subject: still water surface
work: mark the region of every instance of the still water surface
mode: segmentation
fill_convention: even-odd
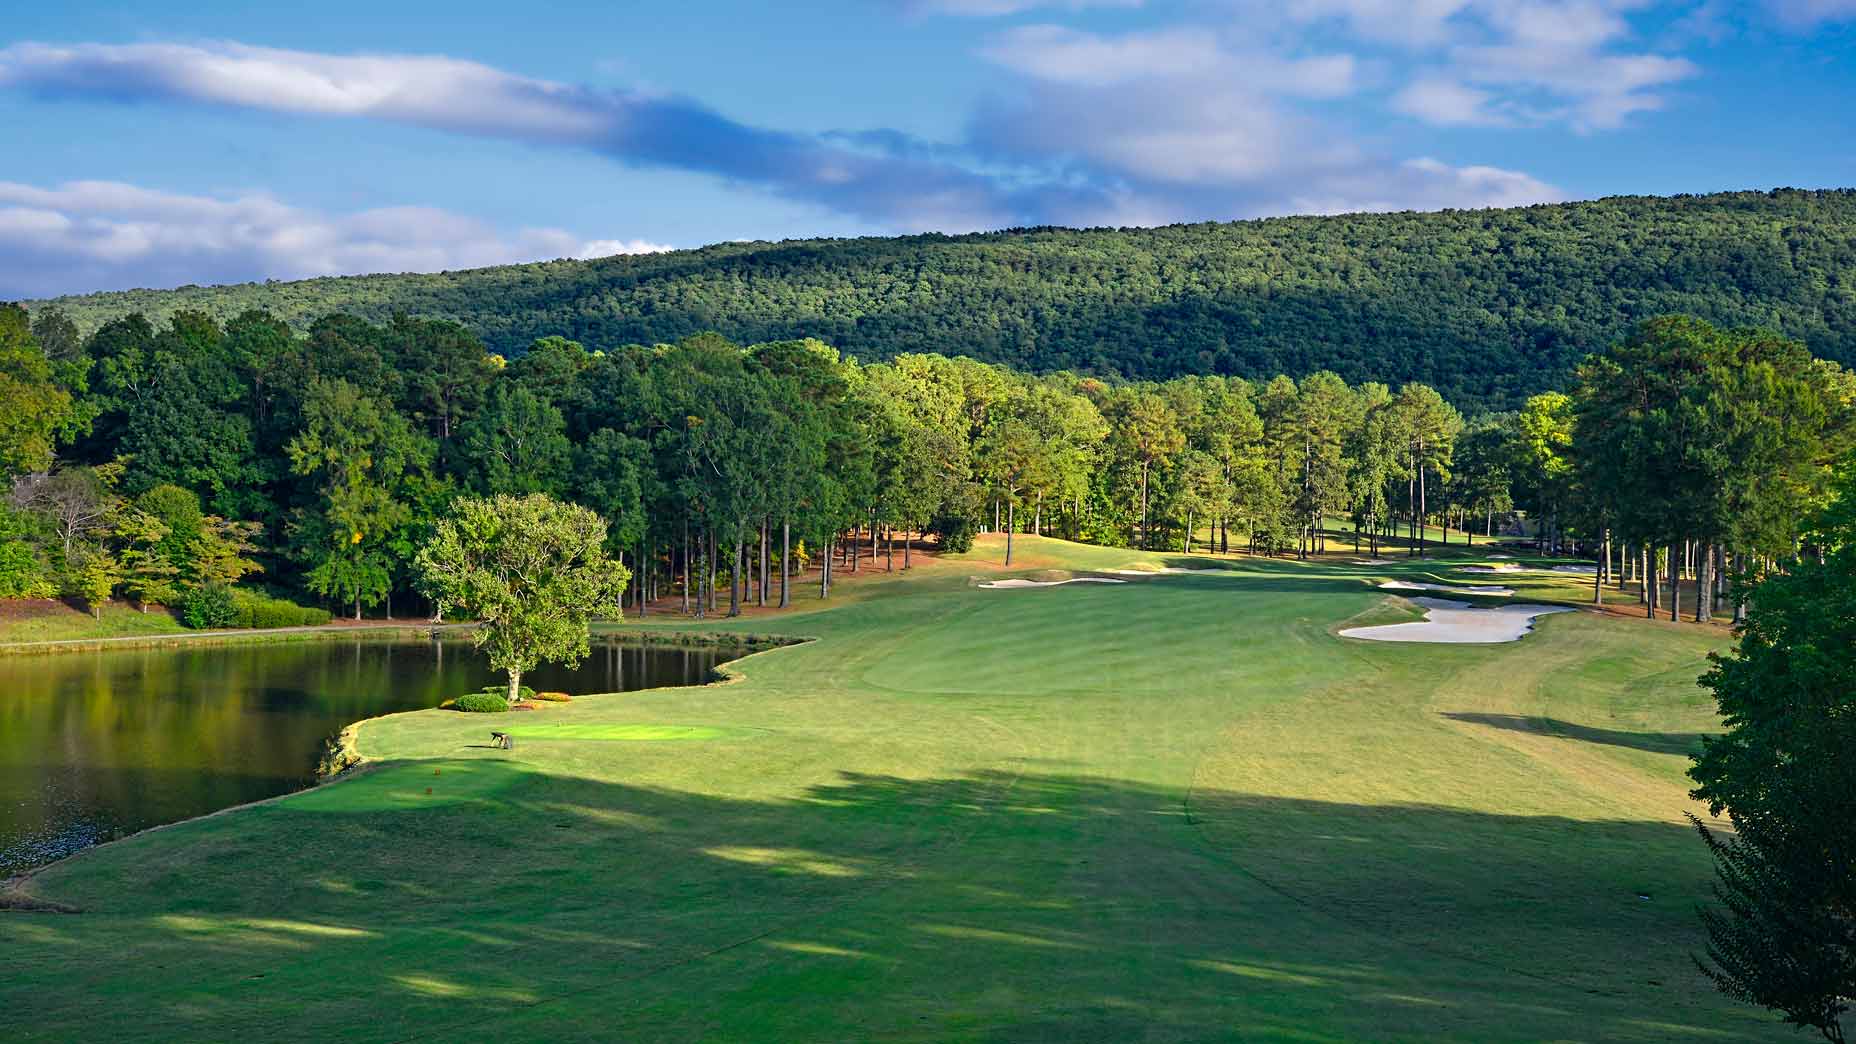
[[[298,789],[311,782],[326,739],[352,721],[384,713],[428,707],[499,679],[466,641],[353,639],[184,648],[148,648],[30,656],[0,656],[0,878],[123,834]],[[707,682],[725,655],[713,649],[652,647],[598,641],[579,668],[545,667],[524,678],[537,689],[583,694]]]

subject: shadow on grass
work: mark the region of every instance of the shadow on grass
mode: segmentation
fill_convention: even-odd
[[[1686,755],[1699,753],[1705,733],[1632,732],[1591,727],[1551,718],[1467,712],[1446,712],[1443,716],[1453,720],[1519,732],[1565,737],[1586,742],[1664,754]]]
[[[1714,997],[1687,964],[1710,867],[1689,831],[1676,825],[1481,814],[1434,806],[1327,803],[1074,776],[987,771],[938,780],[850,774],[781,799],[747,799],[545,774],[511,757],[398,763],[298,798],[136,839],[78,860],[38,885],[47,897],[82,902],[84,916],[0,915],[1,994],[14,1040],[82,1037],[103,1001],[139,1011],[123,1037],[306,1039],[654,1039],[1289,1040],[1754,1037],[1767,1025]]]

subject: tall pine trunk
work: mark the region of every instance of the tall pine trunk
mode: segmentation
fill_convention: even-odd
[[[1421,463],[1418,470],[1418,492],[1419,500],[1418,507],[1419,517],[1417,525],[1418,556],[1422,558],[1425,554],[1425,522],[1428,512],[1426,498],[1425,468]]]
[[[1141,500],[1141,548],[1145,550],[1149,549],[1148,487],[1149,471],[1149,462],[1143,460],[1141,470],[1140,496]]]
[[[1678,545],[1672,541],[1669,546],[1669,567],[1667,571],[1669,575],[1669,591],[1670,595],[1669,618],[1672,622],[1679,620],[1680,606],[1679,591],[1681,559],[1678,554]]]
[[[640,568],[636,593],[637,603],[636,608],[640,617],[648,615],[648,596],[653,570],[652,546],[647,542],[641,541],[639,558]]]
[[[1409,541],[1407,554],[1411,556],[1416,554],[1417,531],[1416,526],[1417,506],[1416,483],[1416,459],[1414,454],[1413,460],[1414,466],[1413,474],[1408,477],[1408,510],[1407,514]]]
[[[1005,565],[1009,567],[1012,562],[1013,546],[1013,536],[1015,528],[1015,498],[1007,501],[1007,518],[1005,531],[1006,541]]]
[[[827,535],[821,558],[820,585],[820,595],[821,601],[829,596],[829,590],[831,566],[832,538]]]
[[[741,611],[740,596],[743,579],[743,560],[745,556],[745,541],[744,537],[745,521],[738,522],[731,573],[731,582],[728,617],[738,617]]]
[[[782,547],[780,559],[781,574],[779,600],[779,607],[783,609],[790,607],[789,582],[791,570],[790,516],[784,516],[782,522]]]

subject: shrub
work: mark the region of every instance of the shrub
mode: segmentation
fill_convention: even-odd
[[[457,711],[475,713],[501,713],[509,710],[509,704],[504,696],[479,692],[466,694],[457,698],[454,705]]]
[[[298,605],[287,600],[268,596],[261,593],[233,590],[233,600],[237,615],[236,626],[246,628],[271,628],[309,626],[319,626],[331,622],[331,613],[326,609]]]
[[[184,598],[182,610],[183,622],[189,627],[195,629],[211,629],[231,627],[237,625],[238,611],[230,590],[222,585],[210,584],[192,589]]]
[[[0,537],[0,598],[50,598],[56,594],[56,586],[31,546],[22,540],[13,540]]]
[[[507,699],[508,693],[507,684],[501,685],[490,685],[483,688],[482,693],[496,696],[500,699]],[[518,688],[517,696],[518,700],[527,700],[536,698],[536,691],[529,686],[523,685]]]
[[[971,549],[977,530],[977,521],[971,516],[950,513],[942,515],[931,521],[926,531],[937,537],[942,550],[958,554],[967,552]]]
[[[537,692],[531,697],[535,700],[547,702],[571,702],[572,698],[570,695],[564,692]]]

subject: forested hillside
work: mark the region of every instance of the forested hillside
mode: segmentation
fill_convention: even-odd
[[[429,275],[386,275],[88,295],[58,301],[86,333],[112,318],[143,311],[158,322],[177,309],[197,309],[224,321],[252,307],[266,309],[299,328],[335,311],[380,321],[397,312],[461,321],[495,351],[514,354],[539,336],[560,334],[597,347],[668,342],[708,329],[745,343],[814,336],[866,361],[912,351],[963,354],[1032,371],[1070,370],[1156,380],[1193,372],[1261,377],[1331,370],[1349,381],[1426,381],[1464,408],[1511,407],[1531,393],[1568,384],[1576,362],[1654,314],[1689,313],[1725,326],[1760,325],[1799,339],[1820,357],[1856,363],[1856,191],[1788,191],[1665,198],[1634,197],[1506,210],[1313,217],[1123,230],[1032,229],[973,235],[727,244],[661,255],[552,262]]]

